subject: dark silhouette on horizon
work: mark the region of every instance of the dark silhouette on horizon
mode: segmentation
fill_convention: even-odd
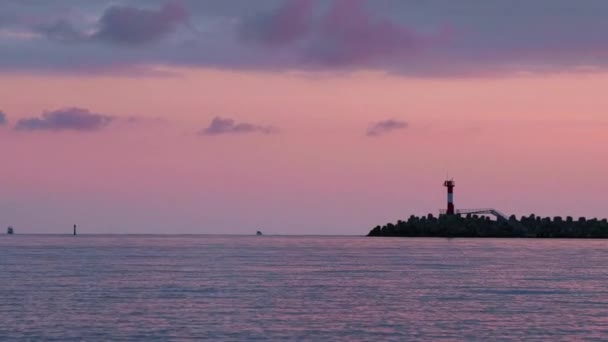
[[[399,220],[396,224],[390,223],[383,226],[377,226],[370,231],[368,236],[428,237],[492,237],[507,238],[511,237],[530,238],[608,238],[608,219],[599,220],[595,218],[589,219],[582,217],[576,220],[569,216],[565,219],[558,216],[553,218],[547,217],[542,218],[533,214],[527,217],[523,216],[519,221],[514,214],[506,220],[502,219],[492,220],[488,216],[468,215],[463,217],[459,215],[440,215],[438,218],[430,214],[426,216],[418,217],[413,215],[406,221]]]

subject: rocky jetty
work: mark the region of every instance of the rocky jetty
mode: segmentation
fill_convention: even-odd
[[[564,218],[560,217],[546,217],[542,218],[534,215],[524,216],[518,220],[514,215],[507,219],[492,220],[488,217],[473,215],[462,216],[458,215],[442,215],[435,217],[431,214],[422,217],[412,216],[406,221],[399,221],[395,224],[389,223],[383,226],[377,226],[370,231],[368,236],[424,237],[494,237],[507,238],[511,237],[532,238],[608,238],[608,219],[587,219],[582,217],[575,220],[571,217]]]

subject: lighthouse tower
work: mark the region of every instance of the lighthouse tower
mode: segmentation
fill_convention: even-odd
[[[444,182],[444,186],[447,187],[447,208],[446,215],[453,215],[455,214],[453,198],[453,189],[455,185],[455,183],[453,179],[449,179],[451,180],[447,180]]]

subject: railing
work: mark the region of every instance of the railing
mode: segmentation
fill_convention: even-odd
[[[484,208],[482,209],[459,209],[455,210],[455,215],[465,215],[490,214],[496,217],[500,221],[505,221],[509,223],[513,228],[520,229],[526,229],[518,220],[513,221],[509,220],[507,216],[501,212],[495,209],[491,208]],[[443,209],[440,209],[440,214],[446,214],[447,210]]]
[[[492,208],[485,208],[481,209],[457,209],[454,214],[461,215],[465,215],[472,214],[470,215],[481,214],[490,214],[496,217],[497,219],[502,220],[508,220],[508,217],[504,214],[497,210]],[[443,209],[441,209],[439,214],[446,214],[447,210]]]

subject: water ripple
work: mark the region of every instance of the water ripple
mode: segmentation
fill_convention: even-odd
[[[0,236],[0,339],[13,340],[97,341],[116,340],[232,340],[236,341],[277,340],[318,341],[423,340],[608,340],[608,242],[599,240],[385,239],[354,237],[266,237],[178,236]]]

